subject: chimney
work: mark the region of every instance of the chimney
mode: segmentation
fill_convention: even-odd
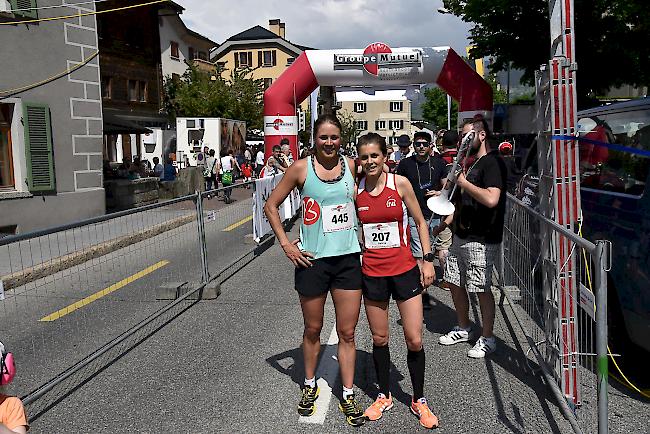
[[[285,38],[285,23],[281,22],[280,19],[272,19],[270,20],[269,21],[269,30],[277,35],[282,38]]]

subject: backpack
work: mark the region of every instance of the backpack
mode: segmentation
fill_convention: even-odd
[[[226,186],[232,185],[233,181],[232,171],[225,171],[222,176],[222,183],[225,187]]]

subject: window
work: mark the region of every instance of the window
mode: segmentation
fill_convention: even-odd
[[[388,137],[389,141],[388,142],[389,146],[393,146],[397,144],[397,137],[393,135],[393,136]]]
[[[378,120],[376,121],[375,122],[375,130],[385,130],[386,128],[386,121],[384,120]]]
[[[111,99],[112,97],[112,78],[110,77],[102,77],[101,80],[102,98],[105,99]]]
[[[356,120],[355,123],[357,130],[359,130],[364,131],[368,129],[368,124],[367,120]]]
[[[178,60],[179,58],[179,46],[178,42],[172,41],[170,43],[170,55],[172,59],[174,59]]]
[[[287,60],[286,66],[290,66],[295,60],[295,58],[293,57],[289,57]]]
[[[644,155],[650,150],[650,111],[646,110],[600,114],[579,119],[580,131],[580,136],[579,147],[581,187],[623,193],[638,196],[643,194],[650,169],[650,158]]]
[[[207,52],[203,51],[199,51],[195,54],[195,58],[198,58],[199,60],[208,61],[208,57]]]
[[[403,129],[404,121],[402,120],[390,120],[389,123],[389,127],[387,127],[391,130],[401,130]]]
[[[23,116],[25,132],[25,151],[27,162],[27,170],[28,174],[27,179],[30,191],[53,191],[55,188],[52,143],[50,111],[48,105],[27,103],[23,105]]]
[[[48,105],[22,102],[17,98],[14,103],[0,103],[0,191],[18,191],[47,192],[55,190],[54,164],[52,142],[50,110]],[[25,137],[23,143],[19,143],[21,137]]]
[[[252,67],[252,52],[236,52],[234,53],[235,61],[235,68],[243,68]]]
[[[11,122],[5,122],[0,117],[0,191],[5,190],[13,190],[15,185],[14,182],[14,166],[13,155],[11,151]],[[8,106],[8,104],[0,104],[0,106]],[[4,107],[0,107],[1,110]]]
[[[195,59],[195,51],[193,47],[188,47],[188,54],[189,60],[191,60]]]
[[[267,50],[263,51],[258,51],[258,66],[269,67],[276,66],[276,50]]]
[[[147,102],[147,82],[138,80],[128,80],[128,95],[129,101]]]
[[[366,103],[364,102],[358,102],[354,103],[354,112],[358,113],[362,113],[366,112]]]
[[[272,78],[264,78],[264,88],[265,90],[269,88],[271,86],[272,82]]]
[[[403,111],[403,102],[391,102],[390,105],[390,111],[393,112],[399,112]]]

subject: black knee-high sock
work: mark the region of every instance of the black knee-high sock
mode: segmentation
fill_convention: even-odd
[[[373,357],[377,379],[379,387],[380,393],[383,393],[387,398],[389,395],[389,382],[390,360],[390,353],[388,345],[380,346],[373,345]]]
[[[411,379],[413,390],[413,400],[415,401],[424,396],[423,395],[424,376],[425,368],[425,354],[423,346],[419,351],[408,351],[407,359],[407,363]]]

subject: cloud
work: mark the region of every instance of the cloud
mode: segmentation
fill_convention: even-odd
[[[464,54],[470,25],[451,15],[442,15],[435,10],[443,4],[441,0],[272,0],[175,0],[186,9],[181,16],[188,27],[208,37],[219,44],[232,36],[256,25],[268,28],[269,19],[280,18],[286,25],[286,38],[294,43],[320,49],[347,48],[363,48],[373,42],[384,42],[393,47],[410,46],[415,47],[438,46],[451,46],[460,54]]]

